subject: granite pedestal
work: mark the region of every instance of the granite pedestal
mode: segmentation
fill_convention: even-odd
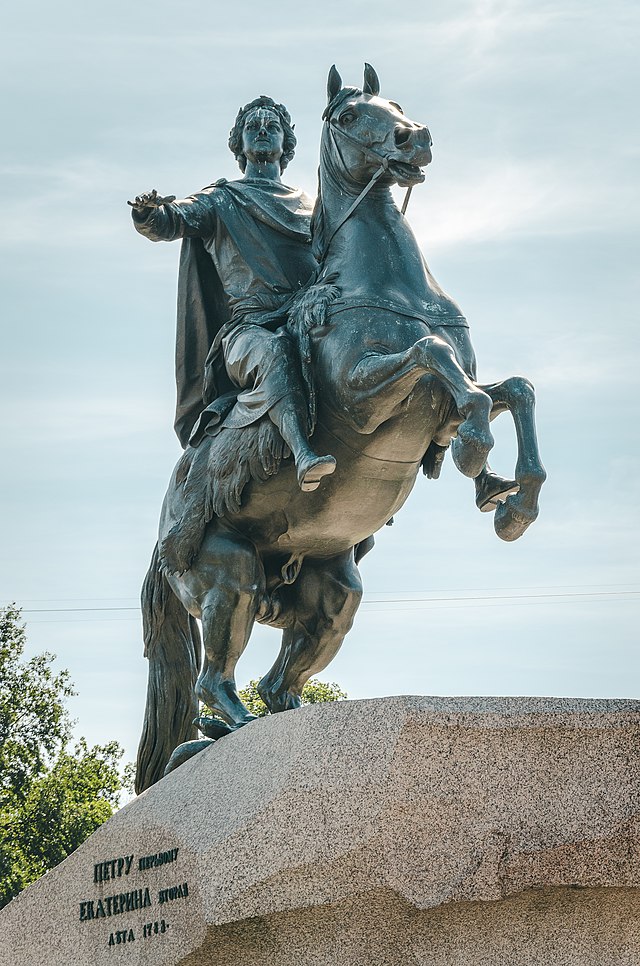
[[[401,697],[318,705],[256,721],[197,756],[117,813],[67,860],[28,889],[0,913],[0,965],[5,966],[140,966],[295,966],[526,966],[636,966],[640,961],[640,702],[517,698],[447,698]]]

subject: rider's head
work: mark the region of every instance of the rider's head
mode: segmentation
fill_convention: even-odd
[[[281,173],[295,154],[296,141],[290,116],[284,105],[275,103],[271,98],[263,95],[243,107],[239,111],[229,137],[229,146],[244,173],[247,163],[247,150],[254,150],[272,153],[274,160],[279,160]]]

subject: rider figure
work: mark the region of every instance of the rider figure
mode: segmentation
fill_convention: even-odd
[[[248,426],[268,414],[292,452],[301,490],[316,490],[323,477],[335,472],[336,462],[332,455],[319,456],[309,447],[307,404],[300,369],[291,340],[280,326],[284,320],[283,306],[311,277],[315,268],[310,242],[310,224],[313,202],[306,194],[283,185],[281,175],[294,153],[296,141],[287,109],[264,95],[240,109],[228,141],[244,177],[234,182],[220,181],[182,201],[158,196],[155,190],[139,195],[131,205],[135,228],[152,241],[184,239],[178,300],[184,316],[193,315],[196,321],[179,322],[177,353],[178,409],[175,429],[185,446],[202,409],[220,395],[219,384],[211,391],[211,382],[229,381],[236,405],[218,408],[219,428]],[[212,283],[194,282],[194,263],[203,261]],[[217,299],[215,322],[201,322],[202,315],[212,315],[210,302]],[[199,298],[201,309],[193,310]]]

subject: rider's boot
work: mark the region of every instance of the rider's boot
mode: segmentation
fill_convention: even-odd
[[[483,512],[495,511],[498,505],[506,500],[509,495],[518,492],[519,486],[516,481],[506,479],[493,472],[487,462],[479,475],[475,478],[476,506]]]
[[[309,446],[307,436],[302,427],[302,414],[306,409],[306,404],[293,395],[284,398],[269,410],[269,416],[278,428],[294,459],[297,471],[297,479],[301,490],[308,492],[317,489],[322,479],[335,471],[336,461],[332,455],[318,456]]]

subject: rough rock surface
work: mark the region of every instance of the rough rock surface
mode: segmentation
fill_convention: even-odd
[[[640,955],[640,702],[520,698],[443,698],[404,697],[318,705],[256,721],[203,752],[120,811],[65,862],[37,882],[0,913],[0,965],[97,966],[104,964],[184,964],[188,966],[296,966],[412,964],[423,966],[638,966]],[[140,858],[159,855],[154,864],[141,870]]]

